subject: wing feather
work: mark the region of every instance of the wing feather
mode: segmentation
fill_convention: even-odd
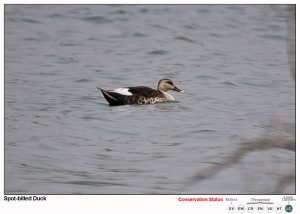
[[[134,87],[128,87],[129,89],[128,91],[134,95],[141,96],[148,98],[155,97],[161,97],[162,95],[162,93],[158,91],[148,87],[142,86],[138,86]]]

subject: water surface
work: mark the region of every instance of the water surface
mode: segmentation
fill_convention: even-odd
[[[293,175],[295,164],[295,151],[277,147],[245,153],[244,157],[205,179],[197,179],[197,175],[214,166],[225,162],[226,158],[233,156],[247,142],[252,142],[265,137],[292,139],[292,134],[284,129],[284,124],[295,124],[295,83],[290,74],[292,56],[288,47],[294,45],[294,34],[289,27],[293,20],[291,8],[286,6],[250,5],[29,5],[5,5],[5,194],[180,194],[184,193],[207,194],[212,193],[227,194],[234,193],[253,194],[276,193],[295,194],[295,183],[293,179],[277,191],[277,184],[284,175]],[[109,106],[96,86],[111,89],[126,86],[144,85],[155,88],[160,78],[170,78],[181,88],[187,90],[184,96],[171,92],[178,102],[139,106]]]

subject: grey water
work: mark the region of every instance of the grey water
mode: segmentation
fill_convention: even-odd
[[[288,124],[295,128],[295,108],[294,51],[293,7],[288,5],[5,5],[5,69],[4,78],[5,134],[4,138],[5,158],[5,194],[266,194],[270,193],[295,194],[294,170],[295,166],[295,151],[275,146],[264,150],[254,149],[239,160],[206,179],[197,181],[196,176],[216,165],[220,165],[242,147],[245,142],[254,143],[262,138],[281,139],[293,139],[293,134],[283,128]],[[106,89],[142,85],[155,88],[160,78],[170,78],[179,87],[186,91],[185,95],[173,92],[176,102],[140,106],[136,105],[109,106],[96,86]],[[277,186],[286,175],[293,177],[276,193]]]

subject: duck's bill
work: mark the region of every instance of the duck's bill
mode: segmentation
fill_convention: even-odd
[[[185,92],[184,90],[180,89],[175,86],[173,89],[173,90],[178,92],[182,94],[186,93]]]

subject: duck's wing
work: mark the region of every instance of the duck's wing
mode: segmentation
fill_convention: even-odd
[[[142,86],[138,86],[134,87],[128,87],[128,92],[129,92],[133,95],[147,98],[158,97],[162,97],[162,93],[158,91],[148,87]]]

